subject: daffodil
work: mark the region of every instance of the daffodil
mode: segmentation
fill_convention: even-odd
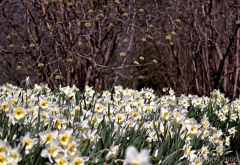
[[[10,145],[6,142],[4,142],[1,138],[0,140],[0,153],[4,153],[9,151],[8,150],[11,148]]]
[[[149,155],[148,150],[144,149],[140,151],[140,154],[138,151],[134,146],[129,146],[126,150],[126,157],[124,161],[124,165],[152,165],[149,162]]]
[[[116,158],[118,154],[119,150],[119,145],[112,145],[108,151],[108,155],[107,153],[106,158],[108,160],[111,158]]]
[[[87,131],[86,131],[82,133],[82,138],[81,136],[83,147],[88,141],[92,143],[90,144],[93,145],[97,142],[99,137],[97,133],[96,134],[97,130],[91,131],[93,130],[89,130]]]
[[[100,117],[102,116],[98,115],[94,115],[94,117],[93,115],[90,121],[93,125],[97,126],[98,124],[98,122],[99,124],[102,119]]]
[[[228,105],[224,105],[221,110],[224,114],[227,114],[228,113],[230,108],[229,107]]]
[[[47,121],[50,117],[50,111],[41,111],[40,114],[40,119],[41,121],[45,121],[45,124],[47,124]]]
[[[62,154],[61,154],[57,155],[57,157],[55,159],[55,165],[69,165],[70,164],[68,158],[67,158]]]
[[[41,156],[44,158],[49,158],[50,162],[53,163],[53,159],[55,159],[61,151],[62,153],[63,151],[63,150],[60,146],[58,141],[56,140],[52,140],[50,143],[46,144],[46,148],[41,151]]]
[[[237,131],[235,128],[235,126],[229,129],[228,130],[228,131],[230,135],[234,135]]]
[[[6,165],[10,164],[13,160],[13,158],[9,156],[5,153],[0,153],[0,165]]]
[[[211,135],[209,140],[214,143],[217,144],[219,141],[222,134],[223,134],[222,131],[218,130],[220,131],[215,131],[217,132],[213,133],[212,137]]]
[[[208,118],[204,118],[201,120],[201,124],[204,129],[207,129],[208,128],[210,124],[208,120]]]
[[[8,111],[7,114],[7,115],[11,120],[13,125],[15,125],[15,123],[24,122],[24,120],[27,114],[26,110],[22,107],[18,106],[14,108],[13,108],[12,112]]]
[[[192,100],[192,104],[195,106],[200,106],[201,105],[203,100],[201,99],[203,98],[195,98]]]
[[[73,157],[71,160],[71,165],[85,165],[85,160],[81,157]]]
[[[177,124],[181,124],[182,122],[185,118],[185,116],[180,112],[176,110],[174,110],[173,113],[174,122]]]
[[[67,146],[67,154],[70,156],[74,156],[77,152],[77,148],[79,144],[77,144],[77,142],[72,138],[71,138]]]
[[[163,119],[164,120],[168,120],[169,119],[171,114],[169,110],[170,109],[165,108],[161,108],[161,116]]]
[[[135,120],[137,120],[141,119],[141,116],[139,112],[133,112],[132,114],[132,118]]]
[[[48,108],[49,104],[47,100],[41,100],[39,103],[39,107],[40,105],[41,109],[46,110]]]
[[[39,134],[40,138],[40,141],[43,145],[45,143],[46,144],[50,143],[52,140],[56,140],[58,135],[58,130],[54,130],[52,131],[48,130],[44,132],[40,132]]]
[[[144,104],[144,99],[139,99],[134,102],[133,103],[134,106],[138,107],[142,107],[146,104]]]
[[[22,155],[21,157],[20,150],[21,149],[19,146],[15,148],[10,150],[9,152],[9,156],[13,158],[12,162],[10,163],[13,165],[17,165],[19,161],[20,162],[22,159]]]
[[[98,103],[96,103],[95,107],[95,111],[99,113],[102,113],[104,109],[104,106],[102,104]]]
[[[190,162],[190,163],[195,161],[197,157],[195,153],[196,153],[196,150],[192,150],[192,146],[191,146],[189,141],[183,146],[184,154],[180,159],[181,160],[185,158]]]
[[[64,128],[61,128],[59,132],[58,139],[58,140],[60,144],[60,145],[65,146],[67,146],[72,136],[73,130],[74,129],[70,129],[70,128],[65,130]]]
[[[36,84],[34,84],[34,89],[32,90],[36,93],[39,93],[42,89],[42,87]]]
[[[157,141],[158,139],[156,131],[152,131],[148,133],[148,136],[147,141],[152,142],[153,141]]]
[[[78,150],[75,155],[71,157],[70,161],[70,165],[85,165],[85,161],[86,163],[89,159],[89,157],[81,156],[80,152]]]
[[[198,130],[201,125],[197,124],[186,124],[186,127],[188,131],[189,136],[190,135],[196,135],[197,134],[199,130]]]
[[[85,89],[85,96],[88,97],[92,97],[95,92],[92,87],[86,86]]]
[[[29,132],[25,134],[26,135],[22,137],[21,136],[20,141],[22,145],[22,147],[24,147],[26,155],[27,154],[29,154],[34,147],[38,142],[38,139],[37,138],[33,138],[31,137]]]
[[[236,113],[232,113],[230,116],[230,121],[236,121],[238,117]]]
[[[118,113],[115,118],[116,122],[118,123],[122,123],[125,119],[125,115],[124,115],[120,113]]]
[[[58,115],[60,112],[60,108],[56,106],[51,108],[52,115]]]
[[[60,87],[60,91],[61,91],[68,97],[66,98],[70,98],[74,96],[75,95],[75,91],[74,88],[70,88],[69,86],[61,88]]]
[[[153,109],[154,108],[150,105],[145,104],[143,107],[143,112],[147,113],[151,113]]]
[[[202,159],[196,156],[195,158],[194,156],[193,162],[192,160],[191,164],[199,165],[202,165],[204,161],[202,161]]]
[[[217,156],[222,156],[224,152],[224,147],[220,145],[216,147],[216,150]]]
[[[116,95],[120,95],[122,93],[123,89],[123,87],[119,85],[120,86],[114,86],[114,90]]]
[[[89,126],[89,122],[87,119],[81,122],[75,122],[74,124],[80,131],[85,132],[83,131],[87,131],[91,128]]]
[[[184,108],[188,108],[190,104],[189,103],[187,99],[183,99],[181,102],[181,104]]]
[[[10,104],[7,102],[2,102],[1,105],[1,109],[6,112],[9,111],[10,107]]]
[[[224,122],[225,120],[226,122],[227,118],[224,114],[220,113],[218,117],[219,117],[220,121]]]
[[[37,118],[38,114],[38,110],[37,112],[38,106],[32,106],[30,107],[26,110],[28,114],[29,118],[30,120],[31,118],[30,122],[32,120],[36,120],[34,119]]]
[[[208,157],[209,151],[208,146],[203,146],[200,151],[201,156],[206,160],[208,159]]]
[[[124,97],[129,96],[130,96],[132,91],[130,91],[132,90],[127,88],[122,91]]]
[[[145,97],[148,99],[154,99],[155,97],[153,93],[151,92],[146,92]]]

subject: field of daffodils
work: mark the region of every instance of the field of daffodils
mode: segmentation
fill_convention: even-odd
[[[115,86],[112,92],[106,90],[101,92],[97,92],[91,87],[86,87],[84,92],[75,87],[59,87],[59,90],[51,91],[45,84],[35,85],[33,89],[29,87],[21,88],[10,84],[0,85],[0,165],[42,165],[46,164],[63,165],[150,165],[171,165],[176,164],[180,165],[223,164],[236,164],[239,162],[238,151],[238,147],[240,143],[239,123],[240,109],[240,99],[230,100],[217,90],[214,90],[209,97],[192,95],[176,95],[174,91],[170,88],[164,88],[165,95],[156,95],[152,89],[145,88],[140,91],[124,88],[121,86]]]

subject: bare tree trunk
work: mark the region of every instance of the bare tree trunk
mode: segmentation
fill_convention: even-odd
[[[240,63],[239,61],[240,59],[239,57],[240,53],[240,28],[238,28],[236,43],[236,53],[235,58],[236,56],[236,62],[235,66],[236,68],[234,82],[233,94],[233,98],[235,98],[237,94],[238,87],[239,81],[239,77],[240,65],[239,67]],[[238,20],[240,20],[240,9],[239,2],[236,6],[238,7],[237,14],[238,18],[237,16]]]

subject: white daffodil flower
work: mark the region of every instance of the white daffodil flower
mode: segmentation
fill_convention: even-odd
[[[152,165],[149,162],[148,157],[149,159],[149,154],[147,149],[144,149],[140,151],[140,154],[134,146],[129,146],[126,150],[126,158],[124,162],[124,165]]]

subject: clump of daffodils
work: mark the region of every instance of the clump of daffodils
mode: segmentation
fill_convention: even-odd
[[[239,134],[237,124],[239,120],[240,108],[240,98],[230,102],[219,90],[215,90],[211,93],[211,97],[201,97],[193,95],[183,95],[177,96],[175,91],[171,88],[163,88],[164,96],[157,96],[152,88],[144,88],[139,91],[120,86],[114,86],[113,92],[106,90],[99,93],[92,87],[86,86],[84,91],[80,91],[76,86],[59,87],[59,92],[51,91],[46,84],[34,85],[33,89],[27,88],[23,89],[10,84],[6,84],[0,87],[0,111],[1,115],[0,120],[2,126],[0,130],[0,161],[4,164],[16,164],[28,161],[33,163],[31,157],[38,157],[40,161],[46,161],[46,163],[59,164],[90,164],[106,162],[107,164],[122,163],[126,164],[149,165],[152,160],[156,162],[164,162],[170,154],[179,153],[176,161],[188,164],[202,164],[212,157],[223,156],[225,152],[230,146],[231,139]],[[165,147],[167,143],[175,140],[181,145],[178,145]],[[222,126],[227,122],[231,123],[227,128]],[[140,55],[139,60],[145,60]],[[171,153],[166,152],[172,148]],[[216,122],[212,122],[212,116]],[[140,153],[136,148],[141,149]],[[137,60],[134,64],[138,65]],[[198,145],[194,144],[199,141]]]

